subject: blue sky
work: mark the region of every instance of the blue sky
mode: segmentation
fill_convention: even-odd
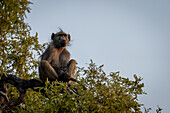
[[[140,102],[145,104],[145,107],[153,107],[151,113],[155,111],[157,105],[163,108],[163,112],[167,113],[170,109],[170,87],[170,73],[170,24],[170,0],[68,0],[42,0],[40,1],[32,0],[33,3],[31,13],[27,15],[27,21],[32,28],[32,33],[34,36],[36,31],[38,34],[40,43],[50,42],[51,33],[58,31],[58,27],[60,27],[66,32],[71,34],[72,38],[71,46],[67,48],[71,53],[71,58],[75,58],[78,63],[78,66],[82,67],[86,67],[91,58],[97,65],[105,64],[104,69],[108,74],[111,72],[120,71],[121,76],[133,79],[133,75],[136,74],[142,77],[146,87],[144,89],[148,94],[144,96],[140,96]]]

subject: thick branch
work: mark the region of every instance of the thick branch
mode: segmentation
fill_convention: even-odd
[[[0,113],[1,113],[9,107],[16,106],[23,102],[24,100],[25,94],[27,89],[30,88],[36,91],[40,91],[37,89],[34,88],[36,87],[44,87],[45,85],[44,83],[36,79],[29,79],[31,80],[21,79],[19,78],[14,75],[10,74],[6,74],[8,75],[6,77],[4,73],[2,76],[0,75],[1,76],[0,85]],[[17,100],[13,100],[9,101],[7,94],[6,82],[7,83],[12,84],[13,86],[17,88],[20,93],[20,95],[18,99]],[[67,91],[71,94],[78,94],[77,89],[75,88],[72,90],[68,90],[67,88]],[[68,79],[71,80],[75,82],[79,82],[76,79],[72,78]],[[45,94],[46,97],[45,91],[42,88],[41,93]],[[69,83],[68,86],[70,85]]]
[[[34,79],[29,80],[23,79],[21,79],[15,76],[10,74],[6,76],[5,75],[4,73],[1,77],[0,84],[0,100],[1,98],[0,103],[0,113],[1,113],[6,109],[9,107],[18,105],[24,101],[25,94],[27,89],[30,88],[34,89],[34,87],[44,87],[45,85],[45,84],[38,80]],[[6,83],[9,83],[16,87],[19,91],[20,93],[20,97],[16,100],[11,100],[10,102],[7,96],[7,92]]]

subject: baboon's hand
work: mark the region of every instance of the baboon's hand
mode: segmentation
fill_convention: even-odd
[[[63,77],[69,79],[70,77],[67,71],[67,68],[63,68],[62,70],[61,68],[60,75]]]
[[[61,70],[65,72],[67,72],[67,68],[62,68]]]

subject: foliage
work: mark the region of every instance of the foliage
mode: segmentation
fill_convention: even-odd
[[[38,62],[35,58],[35,54],[40,55],[40,51],[42,51],[44,47],[40,43],[39,45],[37,34],[35,36],[31,36],[30,33],[31,27],[26,23],[23,21],[25,20],[27,11],[29,14],[30,10],[29,5],[30,4],[32,3],[26,0],[0,0],[0,57],[0,74],[4,73],[2,72],[11,73],[21,78],[28,79],[37,76],[37,70]],[[8,95],[9,99],[18,97],[18,94],[17,89],[8,84]]]
[[[31,36],[30,34],[30,30],[31,30],[30,26],[24,22],[24,18],[26,18],[26,12],[30,12],[29,4],[31,4],[32,3],[26,0],[1,0],[0,3],[0,51],[0,55],[1,55],[0,59],[0,63],[1,67],[0,66],[0,71],[1,75],[5,70],[8,73],[13,73],[22,78],[29,78],[34,76],[38,73],[35,70],[37,67],[38,62],[35,59],[35,54],[40,54],[40,50],[44,49],[43,48],[39,43],[38,41],[37,34],[35,36]]]
[[[74,83],[71,87],[68,87],[66,83],[63,83],[55,81],[56,82],[51,83],[47,81],[46,83],[46,87],[44,88],[45,92],[48,97],[48,98],[43,95],[39,92],[36,92],[30,89],[27,93],[25,100],[25,102],[21,104],[23,106],[21,107],[17,106],[13,109],[19,112],[46,112],[50,113],[57,112],[125,112],[129,113],[136,112],[140,113],[142,109],[140,109],[142,105],[138,103],[138,95],[145,94],[142,89],[144,86],[144,84],[139,82],[143,79],[134,75],[134,81],[121,77],[118,72],[114,73],[113,72],[108,75],[106,75],[104,71],[102,69],[103,65],[98,67],[91,60],[91,62],[88,67],[88,69],[81,68],[77,68],[76,75],[78,81],[80,81],[79,84]],[[78,95],[76,94],[71,94],[66,91],[73,91],[75,88],[78,89]]]
[[[89,65],[88,69],[80,68],[77,69],[77,78],[80,82],[79,84],[75,84],[71,87],[67,87],[66,83],[53,82],[53,84],[47,83],[45,90],[46,90],[46,94],[48,94],[49,98],[47,98],[39,93],[30,90],[28,94],[27,92],[27,97],[24,104],[25,107],[24,112],[78,112],[126,112],[130,113],[135,112],[141,112],[140,108],[142,105],[138,103],[138,98],[137,100],[138,95],[143,94],[145,94],[142,89],[143,86],[144,88],[144,84],[139,82],[143,79],[134,75],[134,81],[121,77],[118,72],[116,73],[111,73],[107,76],[102,69],[103,65],[98,67],[91,61]],[[78,95],[74,94],[69,94],[65,89],[74,90],[72,89],[77,88],[79,93]],[[64,93],[60,93],[64,88]],[[60,85],[55,85],[58,84]]]
[[[27,91],[25,101],[21,104],[5,111],[7,112],[10,111],[17,112],[47,112],[51,113],[56,112],[116,112],[127,113],[138,112],[140,113],[142,104],[138,103],[138,95],[146,94],[142,89],[144,86],[144,84],[139,82],[143,79],[134,75],[134,80],[129,80],[128,78],[124,78],[119,75],[119,72],[112,72],[108,75],[103,71],[102,66],[96,66],[92,60],[87,69],[77,67],[76,76],[80,84],[73,83],[72,87],[68,87],[66,83],[60,83],[56,81],[51,84],[47,81],[44,89],[49,98],[47,98],[39,92],[36,92],[30,89]],[[0,3],[0,54],[0,73],[2,74],[3,72],[12,73],[21,78],[27,79],[36,78],[38,74],[37,75],[37,70],[38,62],[35,57],[35,55],[40,55],[40,52],[44,50],[44,45],[39,44],[37,34],[34,36],[32,36],[30,34],[31,27],[23,21],[26,17],[26,12],[30,12],[29,4],[32,4],[27,0],[1,0]],[[8,84],[8,93],[9,99],[17,99],[18,95],[17,89]],[[71,92],[72,91],[77,88],[79,94],[71,94],[67,92],[68,88]]]

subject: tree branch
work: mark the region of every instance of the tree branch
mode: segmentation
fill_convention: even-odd
[[[45,85],[44,83],[38,80],[34,79],[27,80],[25,79],[21,79],[11,74],[7,74],[7,75],[6,77],[4,73],[1,77],[0,84],[0,113],[1,113],[9,107],[15,106],[18,105],[24,101],[25,94],[27,89],[29,88],[34,89],[34,87],[44,87]],[[9,101],[7,94],[7,90],[6,83],[9,83],[16,87],[20,93],[20,95],[18,99],[17,100],[13,100]]]
[[[40,81],[41,80],[33,79],[28,80],[24,79],[21,79],[15,76],[16,75],[8,74],[2,74],[4,75],[0,75],[1,76],[0,85],[0,113],[1,113],[8,108],[14,106],[16,106],[23,102],[25,97],[26,91],[29,88],[33,89],[35,91],[39,91],[39,89],[35,89],[35,87],[44,87],[45,85],[46,84]],[[13,86],[17,88],[20,93],[20,95],[18,99],[17,100],[13,100],[9,101],[7,94],[7,90],[6,83],[12,84]],[[68,92],[71,94],[78,94],[78,92],[76,88],[75,88],[72,90],[67,89],[67,93]],[[76,79],[72,78],[68,79],[78,83],[78,81]],[[42,88],[41,93],[45,95],[47,98],[47,95],[46,95],[44,90]],[[72,84],[68,84],[69,87]]]

